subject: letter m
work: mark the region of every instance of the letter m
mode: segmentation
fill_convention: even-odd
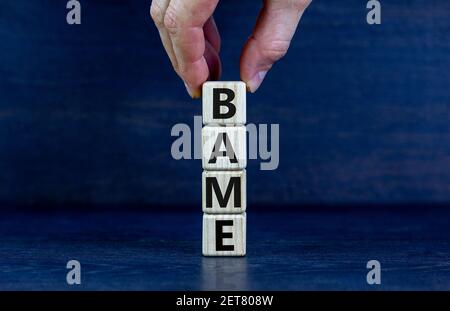
[[[228,184],[224,196],[222,193],[218,182],[216,177],[206,177],[206,208],[212,208],[212,196],[214,192],[219,203],[220,207],[225,208],[228,204],[228,203],[234,188],[234,208],[241,208],[241,177],[231,177]]]

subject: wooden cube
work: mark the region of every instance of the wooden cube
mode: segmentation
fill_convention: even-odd
[[[246,213],[240,214],[227,214],[229,215],[222,214],[218,215],[212,214],[203,214],[203,232],[202,251],[204,256],[245,256],[246,252]]]
[[[243,81],[229,82],[217,81],[219,82],[207,82],[203,84],[202,94],[203,122],[206,125],[244,125],[246,122],[246,85]]]
[[[245,126],[238,126],[234,127],[222,126],[205,126],[202,130],[202,165],[204,170],[241,170],[245,168],[247,164],[246,137],[246,130]]]
[[[245,212],[246,208],[246,170],[240,171],[204,171],[202,175],[202,208],[204,213],[217,214],[236,214]]]

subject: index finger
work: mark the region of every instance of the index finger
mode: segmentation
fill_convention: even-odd
[[[169,33],[173,46],[174,53],[177,60],[179,73],[180,75],[191,91],[191,96],[196,97],[200,96],[201,85],[209,78],[209,71],[207,62],[205,58],[205,51],[206,47],[205,38],[203,27],[214,11],[217,5],[219,0],[192,0],[188,1],[182,0],[172,0],[167,8],[164,22],[165,26]]]

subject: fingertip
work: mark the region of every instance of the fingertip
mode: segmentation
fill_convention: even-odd
[[[195,88],[191,87],[186,83],[184,83],[186,90],[191,98],[193,99],[197,99],[201,97],[201,89],[199,88]]]
[[[251,92],[252,93],[256,92],[261,85],[267,73],[267,71],[263,71],[260,71],[247,81],[244,80],[245,84],[246,82],[247,91]]]
[[[240,63],[241,80],[246,83],[247,92],[254,93],[260,86],[265,77],[270,66],[265,65],[261,67],[261,56],[259,51],[257,47],[256,41],[251,37],[247,42],[244,47],[241,54]]]
[[[242,50],[240,58],[240,66],[241,80],[249,82],[259,70],[260,72],[260,61],[261,57],[255,40],[251,36],[245,44]]]
[[[196,90],[195,90],[192,96],[192,99],[197,99],[201,98],[202,93],[200,88]]]
[[[203,83],[208,79],[209,73],[208,65],[205,57],[201,57],[203,58],[198,61],[193,63],[185,63],[185,69],[180,76],[184,83],[187,91],[192,98],[197,98],[201,97],[201,88]]]

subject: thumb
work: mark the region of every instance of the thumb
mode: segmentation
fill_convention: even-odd
[[[301,17],[304,11],[312,0],[265,0],[252,34],[245,45],[241,55],[240,66],[241,78],[247,85],[248,90],[253,93],[259,88],[266,74],[275,62],[282,58],[286,53]]]

